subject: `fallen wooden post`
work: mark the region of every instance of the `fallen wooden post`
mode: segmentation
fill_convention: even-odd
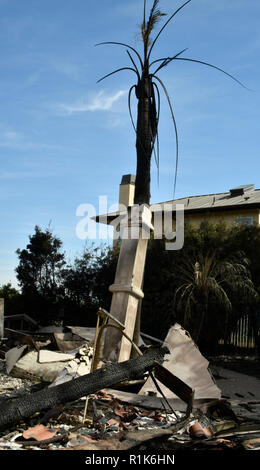
[[[156,362],[162,363],[165,355],[170,352],[166,347],[152,349],[143,355],[130,360],[99,369],[91,373],[59,385],[17,398],[11,400],[0,407],[0,431],[17,424],[22,420],[31,416],[35,413],[43,410],[56,407],[58,405],[77,400],[82,397],[103,389],[126,381],[130,381],[138,378],[142,378],[145,372],[152,370]]]

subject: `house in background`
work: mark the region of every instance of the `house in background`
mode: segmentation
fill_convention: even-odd
[[[189,223],[198,228],[203,221],[214,224],[225,222],[228,225],[236,224],[243,225],[260,225],[260,189],[255,189],[254,183],[233,188],[226,192],[221,193],[187,197],[163,202],[150,205],[153,215],[153,223],[156,223],[156,212],[161,213],[166,206],[166,210],[172,212],[173,231],[175,223],[176,206],[179,204],[183,205],[184,211],[184,223]],[[255,348],[254,336],[249,321],[248,314],[239,319],[236,329],[235,329],[231,336],[229,344],[238,348],[242,348],[250,350]],[[119,208],[121,203],[126,207],[132,206],[134,202],[135,175],[123,175],[119,190]],[[120,221],[119,212],[106,214],[96,217],[96,221],[102,223],[113,224],[115,228],[114,244],[117,239],[117,234],[116,230],[121,227],[116,225],[116,221]]]
[[[171,205],[174,212],[177,204],[183,204],[184,208],[184,217],[185,223],[190,223],[198,227],[201,223],[206,221],[213,224],[224,222],[228,225],[235,223],[242,225],[243,224],[249,225],[260,224],[260,190],[254,188],[254,184],[243,185],[230,189],[228,192],[197,196],[191,196],[166,202]],[[155,205],[155,208],[166,203],[161,203]]]
[[[196,196],[190,196],[178,199],[152,204],[150,207],[153,214],[153,219],[156,224],[156,214],[164,210],[172,212],[173,226],[175,221],[176,205],[183,205],[184,211],[184,222],[199,227],[202,222],[208,222],[214,224],[223,222],[229,225],[235,224],[260,225],[260,189],[256,189],[253,183],[236,187],[231,189],[227,192]],[[119,189],[119,205],[122,204],[127,207],[132,206],[134,202],[135,175],[129,174],[122,177],[121,183]],[[115,223],[118,219],[119,212],[115,212],[96,217],[96,221],[114,225],[116,235],[116,227]]]

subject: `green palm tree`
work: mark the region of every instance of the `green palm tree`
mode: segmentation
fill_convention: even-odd
[[[183,320],[184,327],[188,329],[191,327],[191,335],[196,343],[199,341],[204,323],[206,319],[210,314],[210,309],[213,304],[219,308],[219,310],[225,313],[225,323],[223,326],[223,334],[225,335],[227,331],[229,317],[233,309],[233,304],[232,299],[241,300],[244,305],[257,301],[258,295],[251,279],[248,267],[248,261],[242,253],[238,253],[230,259],[218,260],[215,254],[200,255],[194,259],[183,260],[182,264],[176,269],[176,275],[179,279],[180,285],[176,291],[174,301],[177,311],[181,311]]]
[[[177,60],[194,62],[214,68],[224,73],[243,86],[238,80],[231,75],[220,68],[206,62],[183,57],[182,54],[187,50],[184,49],[173,56],[160,58],[155,60],[151,60],[151,54],[156,43],[162,32],[179,11],[192,1],[187,1],[176,10],[168,19],[161,28],[153,40],[151,36],[157,23],[166,15],[158,9],[159,0],[154,0],[148,19],[146,17],[146,0],[144,0],[143,15],[143,20],[141,26],[141,36],[143,44],[143,55],[130,45],[124,43],[111,41],[97,44],[111,44],[126,47],[126,51],[132,65],[131,67],[122,67],[102,77],[99,82],[114,74],[125,70],[129,70],[135,73],[138,82],[129,88],[128,103],[131,120],[136,134],[137,165],[136,172],[135,197],[135,204],[150,204],[150,170],[152,153],[154,152],[157,166],[159,169],[159,158],[158,127],[160,112],[160,94],[158,85],[162,88],[166,96],[168,102],[173,123],[176,140],[176,164],[174,184],[174,194],[175,192],[178,163],[178,136],[176,122],[171,102],[166,87],[157,74],[163,68],[172,62]],[[137,107],[137,121],[135,125],[132,115],[131,108],[131,97],[134,90],[138,102]]]

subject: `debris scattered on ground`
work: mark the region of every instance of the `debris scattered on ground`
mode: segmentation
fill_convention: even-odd
[[[75,355],[73,359],[69,360],[67,363],[57,375],[50,386],[52,387],[69,381],[77,377],[85,375],[91,373],[91,367],[93,356],[93,347],[87,345],[83,345],[79,349],[75,351]]]
[[[203,449],[234,450],[239,449],[250,450],[259,446],[260,430],[260,423],[242,423],[226,403],[217,400],[207,407],[195,408],[189,417],[185,419],[185,411],[175,411],[152,409],[146,407],[145,399],[150,397],[143,397],[142,407],[119,399],[118,395],[125,392],[104,389],[90,395],[85,423],[84,418],[85,398],[52,409],[47,412],[38,412],[22,422],[0,434],[0,450],[11,449],[15,450],[24,449],[35,450],[39,449],[54,450],[125,450],[130,449],[141,450],[191,450]],[[17,394],[19,390],[13,390],[13,397]],[[20,384],[21,379],[9,378],[13,381],[18,380]],[[25,383],[28,390],[29,384]],[[199,431],[194,432],[198,427]]]
[[[91,367],[94,351],[95,329],[72,327],[66,329],[62,327],[46,328],[31,334],[12,331],[6,343],[1,345],[0,368],[0,399],[1,419],[5,412],[11,416],[16,407],[19,418],[2,423],[0,435],[0,450],[160,450],[164,451],[199,450],[260,450],[260,394],[259,379],[247,376],[210,364],[202,355],[187,333],[178,325],[174,325],[164,343],[169,347],[170,353],[158,360],[153,348],[148,348],[144,356],[137,357],[137,361],[146,361],[145,356],[154,356],[150,366],[145,366],[112,379],[110,371],[119,371],[122,365],[102,363],[94,374],[97,378],[92,388],[88,388],[92,379]],[[79,393],[68,394],[68,388],[77,388],[78,381],[85,384]],[[56,390],[62,391],[63,399],[52,400],[57,395]],[[134,393],[129,391],[133,383],[137,389]],[[102,382],[104,373],[108,378],[108,382]],[[31,409],[32,396],[36,400]],[[25,364],[23,371],[21,364]]]
[[[4,429],[8,426],[19,423],[22,419],[27,418],[36,412],[50,408],[50,407],[76,400],[92,393],[107,386],[111,386],[140,377],[143,377],[146,372],[151,370],[156,362],[161,363],[168,352],[167,348],[163,347],[152,349],[140,356],[121,363],[117,363],[98,369],[91,373],[74,379],[43,391],[40,390],[33,395],[25,396],[5,404],[4,410],[0,408],[0,430]]]

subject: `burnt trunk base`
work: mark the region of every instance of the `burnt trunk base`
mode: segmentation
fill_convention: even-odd
[[[162,363],[165,355],[170,351],[164,347],[159,349],[154,349],[139,357],[123,362],[99,369],[91,373],[54,387],[49,388],[11,400],[0,407],[0,431],[17,424],[24,419],[33,415],[34,413],[76,400],[82,397],[111,386],[118,384],[122,382],[142,378],[146,371],[150,371],[156,362]]]

